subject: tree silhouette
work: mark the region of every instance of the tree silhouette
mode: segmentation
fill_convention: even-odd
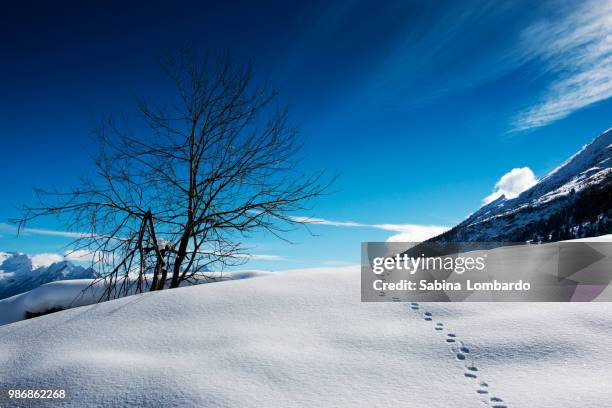
[[[140,126],[132,127],[127,119],[107,118],[96,126],[95,133],[99,147],[94,174],[84,176],[80,185],[69,191],[36,189],[38,202],[35,206],[23,205],[21,217],[13,221],[22,228],[33,219],[54,215],[63,220],[69,230],[83,232],[74,242],[73,249],[90,251],[100,274],[108,281],[107,299],[127,292],[174,288],[215,266],[220,268],[244,262],[248,254],[241,241],[253,231],[266,230],[279,237],[298,224],[305,224],[308,220],[295,214],[305,209],[308,202],[324,193],[335,177],[324,182],[323,171],[305,176],[297,171],[302,140],[298,135],[298,129],[290,124],[286,107],[274,107],[278,92],[255,84],[252,64],[237,64],[228,54],[214,61],[207,57],[199,58],[189,51],[182,51],[165,58],[160,64],[177,91],[177,98],[153,105],[139,100]]]

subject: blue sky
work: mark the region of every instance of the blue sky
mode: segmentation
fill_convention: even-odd
[[[6,220],[17,215],[16,206],[34,200],[33,185],[70,188],[90,166],[92,117],[119,112],[133,113],[135,95],[160,101],[172,92],[155,62],[165,49],[187,42],[211,53],[229,49],[239,58],[252,58],[259,75],[277,86],[306,138],[304,172],[324,168],[341,173],[333,194],[320,199],[308,215],[325,220],[311,226],[314,237],[302,230],[290,233],[291,245],[263,234],[248,238],[256,257],[248,266],[274,270],[298,267],[358,262],[361,241],[382,241],[394,236],[415,239],[459,222],[495,192],[498,181],[513,169],[523,187],[545,174],[610,125],[612,86],[611,1],[560,2],[416,1],[298,2],[177,2],[167,3],[66,3],[6,6],[0,21],[2,63],[0,67],[0,141],[2,148],[0,215],[0,250],[62,254],[70,240],[56,219],[40,221],[18,239]],[[501,182],[496,190],[510,194]]]

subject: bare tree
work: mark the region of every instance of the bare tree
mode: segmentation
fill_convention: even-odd
[[[35,206],[23,205],[21,218],[14,220],[21,228],[34,219],[52,215],[60,216],[69,230],[84,232],[73,244],[73,250],[90,252],[100,273],[109,283],[106,297],[111,298],[131,290],[152,291],[176,287],[215,266],[220,268],[244,262],[246,251],[242,243],[244,237],[256,230],[266,230],[281,238],[288,229],[305,222],[304,218],[295,216],[312,199],[322,194],[333,180],[324,182],[322,172],[309,175],[300,174],[296,168],[302,143],[296,128],[289,123],[287,108],[274,108],[276,91],[255,84],[252,64],[237,65],[228,55],[212,62],[209,58],[199,59],[190,52],[181,52],[165,59],[162,68],[177,90],[177,97],[159,106],[138,101],[138,110],[142,121],[134,128],[124,117],[120,122],[112,117],[104,120],[94,129],[100,149],[95,161],[95,173],[82,178],[81,185],[69,191],[36,189],[38,202]]]

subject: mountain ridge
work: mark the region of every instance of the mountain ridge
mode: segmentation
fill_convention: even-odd
[[[601,235],[612,232],[612,127],[599,135],[530,188],[511,200],[503,196],[483,206],[452,229],[431,239],[434,242],[526,242],[544,242]]]
[[[33,264],[31,256],[22,253],[14,252],[0,252],[0,299],[7,298],[33,289],[46,283],[61,280],[84,279],[90,279],[97,276],[93,269],[77,265],[65,259],[57,262],[53,262],[46,265],[37,265]]]

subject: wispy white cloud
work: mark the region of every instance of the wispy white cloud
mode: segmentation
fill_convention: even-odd
[[[540,21],[527,28],[523,33],[523,42],[521,48],[523,58],[541,63],[545,73],[555,78],[537,101],[519,113],[514,122],[513,127],[517,131],[544,126],[567,116],[577,110],[612,97],[612,0],[592,0],[579,4],[575,2],[569,2],[571,10],[563,10],[564,17]]]
[[[99,258],[103,256],[108,257],[108,254],[97,253],[93,251],[85,249],[80,249],[76,250],[70,250],[65,252],[63,258],[69,260],[79,262],[87,262],[98,261],[98,257]],[[256,254],[240,253],[233,256],[240,258],[252,260],[273,261],[277,261],[286,260],[286,258],[282,256],[269,254]]]
[[[521,168],[514,168],[509,172],[505,174],[499,179],[495,185],[493,193],[483,199],[483,204],[487,204],[501,197],[502,195],[509,199],[515,198],[524,191],[527,190],[537,183],[537,179],[532,171],[529,167],[525,167]]]
[[[357,228],[371,228],[398,233],[388,238],[387,241],[398,242],[419,242],[440,234],[448,230],[448,227],[436,225],[398,224],[369,224],[350,221],[336,221],[319,218],[305,217],[293,217],[293,219],[299,222],[303,222],[313,224],[338,227]]]
[[[30,257],[33,267],[34,268],[49,266],[54,263],[66,260],[80,264],[89,264],[95,261],[100,262],[100,257],[104,254],[97,253],[93,251],[85,249],[79,249],[77,250],[68,250],[62,255],[55,253],[43,253],[32,255]],[[285,257],[277,255],[267,254],[245,254],[236,254],[235,257],[251,260],[268,261],[282,261],[287,260]]]
[[[242,258],[251,260],[270,261],[281,261],[286,260],[286,258],[282,256],[277,255],[265,254],[238,254],[234,256],[237,258]]]
[[[93,251],[86,249],[79,249],[77,250],[69,250],[64,253],[64,258],[71,261],[80,262],[92,262],[99,259],[102,255],[101,253],[97,253]]]
[[[313,217],[294,216],[290,218],[297,222],[321,225],[341,227],[368,227],[371,225],[359,223],[351,221],[336,221]]]
[[[78,238],[85,237],[89,236],[89,234],[77,232],[73,232],[57,230],[38,229],[32,228],[25,228],[21,231],[23,232],[36,235],[57,236],[61,237],[74,238]]]
[[[85,233],[79,232],[75,232],[56,230],[43,229],[33,228],[21,228],[21,233],[27,234],[49,236],[54,236],[70,238],[80,238],[89,236],[90,235]],[[18,231],[16,226],[9,224],[4,223],[0,223],[0,230],[16,234]]]

